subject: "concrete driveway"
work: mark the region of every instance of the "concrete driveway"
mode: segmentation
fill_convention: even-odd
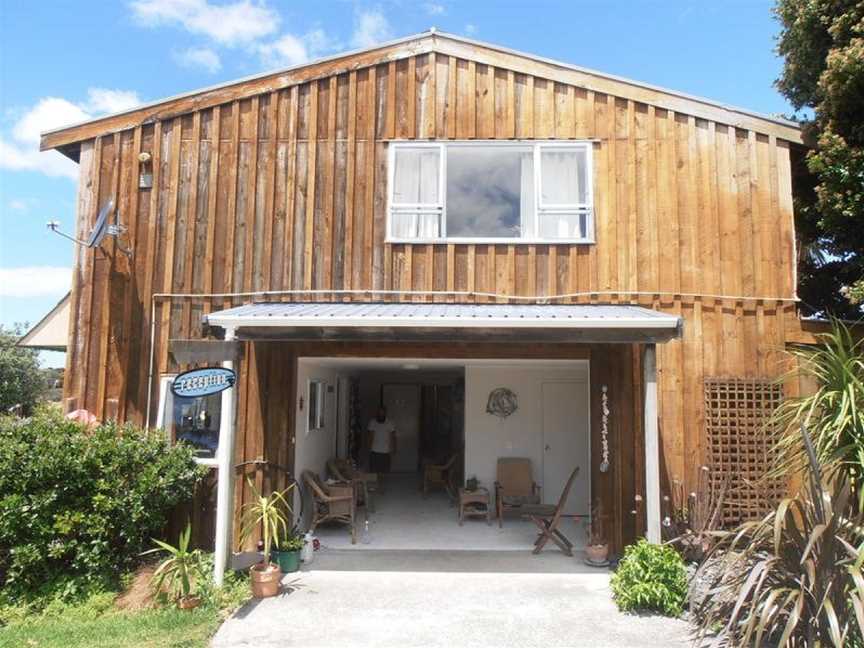
[[[535,557],[525,552],[487,552],[333,551],[320,551],[310,569],[285,578],[285,592],[278,597],[250,602],[222,625],[212,644],[217,648],[289,646],[318,647],[509,647],[523,648],[561,646],[583,647],[672,648],[689,646],[686,622],[655,616],[635,616],[620,614],[612,601],[606,570],[592,570],[552,550]]]

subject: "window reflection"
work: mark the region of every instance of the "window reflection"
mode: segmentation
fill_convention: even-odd
[[[174,396],[169,390],[166,406],[170,407],[170,417],[165,416],[165,424],[166,430],[176,442],[182,441],[188,443],[195,449],[197,459],[210,459],[215,458],[218,446],[221,404],[221,394],[215,394],[196,398]]]
[[[532,151],[529,147],[453,146],[447,152],[446,194],[447,198],[447,237],[517,238],[534,234],[530,231],[534,210],[534,180]]]

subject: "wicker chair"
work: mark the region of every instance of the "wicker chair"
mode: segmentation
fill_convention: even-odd
[[[446,462],[442,464],[428,463],[424,465],[422,490],[424,498],[428,496],[430,489],[434,487],[442,487],[447,493],[452,502],[455,498],[456,489],[453,484],[453,475],[459,453],[457,452],[452,454]]]
[[[352,544],[356,544],[356,528],[355,524],[356,502],[355,490],[353,484],[343,485],[330,485],[322,484],[314,472],[307,470],[302,473],[303,482],[310,491],[313,503],[312,510],[312,521],[309,531],[314,532],[318,525],[324,522],[335,522],[349,525]]]
[[[349,459],[330,458],[327,462],[327,470],[330,477],[338,481],[354,484],[357,495],[357,504],[367,506],[370,512],[374,512],[374,502],[371,493],[377,489],[378,481],[378,474],[363,472],[356,469]]]
[[[497,470],[497,479],[495,483],[495,503],[499,526],[502,526],[503,515],[505,511],[515,511],[520,514],[524,513],[526,507],[535,506],[541,503],[540,488],[533,479],[531,461],[527,458],[506,457],[498,459]]]

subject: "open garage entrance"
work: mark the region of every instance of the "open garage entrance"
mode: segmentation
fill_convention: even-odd
[[[314,531],[325,547],[342,549],[487,550],[530,550],[536,537],[536,527],[517,513],[506,512],[500,523],[496,515],[496,484],[500,459],[526,466],[541,503],[555,505],[574,467],[580,468],[567,501],[562,530],[578,547],[584,544],[584,522],[590,514],[590,429],[589,366],[587,360],[483,360],[412,358],[299,358],[297,366],[298,408],[295,419],[295,474],[314,473],[325,487],[340,476],[333,474],[334,460],[349,461],[362,473],[369,473],[371,436],[369,426],[382,404],[395,431],[396,442],[389,471],[370,484],[369,504],[355,510],[356,544],[345,524],[322,524]],[[474,478],[488,493],[489,520],[480,515],[459,523],[459,489]],[[314,503],[306,488],[305,524],[309,526]],[[502,390],[506,390],[508,406],[516,409],[505,416],[499,409]]]

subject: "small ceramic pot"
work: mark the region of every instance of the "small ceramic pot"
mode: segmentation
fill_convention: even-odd
[[[585,551],[587,558],[592,562],[598,564],[606,562],[608,555],[608,544],[596,545],[589,545],[586,546]]]
[[[275,596],[279,593],[280,583],[282,573],[278,565],[271,563],[264,564],[260,563],[251,567],[250,572],[250,578],[252,594],[254,598],[265,598]]]

